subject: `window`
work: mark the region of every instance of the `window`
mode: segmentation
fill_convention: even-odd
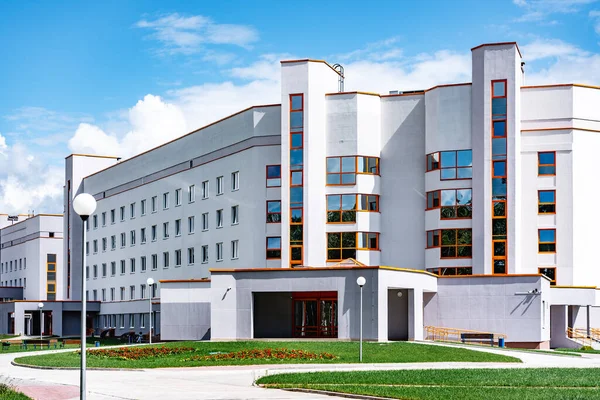
[[[111,288],[110,291],[111,301],[115,301],[115,288]]]
[[[231,259],[236,260],[234,259],[238,259],[239,240],[234,240],[232,241],[231,242]]]
[[[216,188],[217,192],[216,195],[222,195],[223,193],[223,176],[220,176],[216,178]]]
[[[268,165],[266,168],[266,187],[280,187],[281,185],[281,166],[279,165]]]
[[[472,267],[440,267],[438,268],[428,268],[427,271],[441,276],[467,275],[472,275]]]
[[[146,243],[147,239],[146,234],[146,228],[141,228],[140,233],[140,240],[141,244],[142,244]]]
[[[157,196],[153,196],[151,199],[151,212],[154,213],[157,211]]]
[[[135,208],[136,204],[135,203],[131,203],[130,206],[130,218],[133,219],[135,218]]]
[[[133,231],[130,231],[130,245],[133,246],[135,245],[135,241],[136,239],[135,232],[136,234],[135,230],[131,230]]]
[[[114,209],[113,208],[110,212],[111,225],[112,223],[113,225],[116,221],[116,210]]]
[[[116,235],[112,235],[111,238],[111,250],[115,250],[116,248]]]
[[[93,215],[93,228],[96,229],[98,228],[98,217],[97,215]]]
[[[106,263],[102,263],[102,276],[104,279],[107,275],[107,265]]]
[[[551,176],[556,175],[556,152],[538,152],[538,175],[549,175]]]
[[[169,256],[169,252],[163,252],[163,266],[164,268],[168,268],[169,266],[170,257]]]
[[[120,300],[123,301],[125,300],[125,287],[120,287]]]
[[[269,223],[280,223],[281,221],[281,203],[280,199],[275,201],[267,201],[267,213],[266,222]]]
[[[166,222],[164,223],[163,224],[163,238],[165,239],[169,238],[169,224],[170,223]]]
[[[140,313],[140,328],[145,328],[146,322],[146,314],[144,313]]]
[[[116,262],[112,261],[114,262],[111,262],[111,276],[115,276],[116,274]]]
[[[195,259],[194,248],[192,247],[187,249],[188,261],[188,265],[193,265],[195,261]]]
[[[93,301],[97,301],[97,291],[95,288],[93,291]]]
[[[130,287],[130,299],[133,300],[135,299],[135,287],[136,286],[132,285]]]
[[[433,153],[427,155],[427,172],[436,170],[440,170],[440,180],[472,179],[472,150],[458,150],[456,151],[445,151]]]
[[[163,209],[168,209],[169,207],[169,194],[168,192],[163,194]]]
[[[379,212],[379,195],[348,194],[346,195],[327,195],[327,223],[351,223],[356,222],[356,211]]]
[[[538,229],[538,249],[539,253],[556,253],[556,229]]]
[[[140,265],[141,269],[141,272],[145,272],[146,270],[147,265],[146,264],[146,256],[142,256],[140,259],[141,263]]]
[[[208,247],[207,245],[203,245],[201,248],[201,255],[202,263],[208,263]]]
[[[131,274],[135,273],[136,263],[136,262],[135,258],[130,258],[130,272]]]
[[[135,316],[134,314],[130,314],[129,317],[129,322],[130,328],[135,328]]]
[[[188,202],[191,203],[195,201],[195,185],[190,185],[188,188]]]
[[[123,275],[125,274],[126,270],[126,261],[124,260],[120,260],[120,274]]]
[[[232,191],[236,191],[239,190],[239,171],[238,171],[231,173],[231,189]]]
[[[356,185],[356,174],[368,174],[379,175],[379,158],[375,157],[351,156],[344,157],[327,157],[327,185]]]
[[[142,216],[146,215],[146,200],[144,199],[140,201],[141,213]]]
[[[177,250],[175,250],[175,267],[180,267],[181,265],[181,250],[179,249]]]
[[[98,276],[98,267],[95,263],[93,266],[93,277],[95,280]]]
[[[427,210],[440,208],[440,219],[449,219],[472,218],[472,189],[448,189],[446,190],[439,190],[427,193]]]
[[[217,243],[216,244],[216,261],[222,261],[223,259],[223,243],[221,242]]]
[[[280,259],[281,257],[281,237],[267,237],[266,244],[266,258],[269,259]]]
[[[554,214],[556,211],[556,207],[555,190],[538,190],[538,214]]]
[[[106,289],[102,289],[101,294],[102,292],[102,301],[105,302],[106,302]]]
[[[176,189],[175,192],[175,198],[176,206],[180,206],[182,202],[182,189]]]
[[[146,297],[146,284],[140,284],[140,297],[141,299],[145,299]]]
[[[209,197],[209,181],[203,181],[201,185],[202,193],[202,199],[208,199]]]
[[[378,243],[379,233],[363,232],[343,232],[341,233],[327,233],[327,242],[328,250],[327,257],[328,261],[337,261],[349,258],[356,258],[356,250],[379,250]]]
[[[223,226],[223,211],[222,209],[216,211],[216,228],[222,228]]]
[[[97,240],[93,240],[93,252],[94,254],[98,252],[98,242]],[[16,269],[16,261],[15,263],[15,271]]]
[[[90,250],[89,247],[89,242],[86,242],[85,246],[86,250],[86,255],[89,255]],[[12,261],[10,261],[10,271],[12,271]]]
[[[152,225],[151,230],[151,239],[152,241],[156,241],[157,239],[157,225]]]
[[[102,238],[102,250],[103,252],[107,250],[107,238]]]
[[[121,206],[120,209],[120,220],[122,223],[125,219],[125,206]]]
[[[544,275],[550,279],[550,285],[555,286],[556,284],[556,268],[554,267],[542,267],[538,268],[538,273]]]
[[[106,212],[102,212],[101,216],[102,224],[103,227],[106,226]]]
[[[119,328],[123,329],[125,326],[125,319],[124,314],[119,314]]]
[[[202,216],[202,229],[203,231],[207,231],[209,228],[209,213],[203,213]]]
[[[158,259],[157,254],[153,254],[151,257],[152,266],[152,270],[157,270],[158,266]]]
[[[194,233],[195,229],[195,218],[194,216],[190,216],[189,218],[188,216],[188,234],[190,234]]]
[[[239,206],[237,205],[231,207],[231,213],[232,225],[235,225],[239,223]]]
[[[126,235],[123,231],[123,233],[121,233],[121,246],[122,248],[126,246]]]
[[[440,247],[440,258],[470,258],[472,255],[472,233],[471,229],[446,229],[442,230],[427,231],[427,248],[433,248]]]

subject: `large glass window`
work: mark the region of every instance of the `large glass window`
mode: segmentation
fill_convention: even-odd
[[[538,175],[556,175],[556,152],[538,152]]]
[[[445,276],[466,275],[472,275],[472,267],[441,267],[437,268],[428,268],[427,271],[441,276]]]
[[[281,237],[267,237],[266,244],[266,258],[269,259],[280,259],[281,257]]]
[[[556,229],[538,229],[538,251],[541,253],[556,253]]]
[[[442,230],[427,231],[427,247],[429,248],[440,247],[440,258],[471,258],[472,254],[472,233],[471,229],[446,229]]]
[[[343,223],[351,223],[356,222],[356,211],[379,212],[379,195],[349,194],[344,195],[327,195],[327,223],[334,223],[338,222]]]
[[[281,185],[281,166],[279,165],[268,165],[266,168],[266,187],[280,187]]]
[[[356,182],[356,174],[368,174],[379,175],[379,158],[375,157],[351,156],[344,157],[327,157],[327,185],[354,185]]]
[[[328,248],[327,261],[338,261],[350,258],[356,258],[356,250],[379,250],[378,241],[379,237],[379,233],[367,232],[342,232],[338,233],[327,233],[327,242]]]
[[[455,151],[445,151],[433,153],[427,155],[427,172],[436,170],[440,170],[440,180],[472,179],[472,150],[457,150]]]
[[[280,199],[275,201],[267,201],[267,215],[266,222],[269,223],[280,223],[281,221],[281,203]]]
[[[538,190],[538,214],[554,214],[556,211],[556,205],[555,190]]]
[[[440,219],[472,218],[472,189],[468,188],[469,189],[452,189],[440,190],[427,193],[427,209],[433,209],[440,208]]]
[[[537,272],[549,278],[551,282],[550,285],[554,286],[555,284],[556,286],[556,267],[540,267]]]

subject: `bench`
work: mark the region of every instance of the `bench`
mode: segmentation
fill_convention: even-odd
[[[461,333],[461,341],[462,343],[469,342],[482,342],[489,341],[492,347],[494,344],[494,334],[492,333]]]
[[[10,347],[11,343],[9,342],[2,342],[2,349],[3,351],[6,347],[8,349]]]
[[[79,345],[81,344],[81,340],[79,339],[63,339],[61,347],[63,347],[66,345]]]

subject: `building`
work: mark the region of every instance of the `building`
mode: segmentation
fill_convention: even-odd
[[[73,155],[67,158],[65,190],[66,299],[79,297],[82,245],[87,251],[88,300],[101,301],[97,330],[147,331],[149,307],[154,311],[152,324],[164,339],[239,339],[257,337],[357,337],[359,300],[356,277],[366,276],[365,295],[366,315],[365,338],[376,340],[424,338],[424,326],[442,326],[505,333],[509,344],[523,347],[576,346],[566,335],[567,329],[600,325],[597,270],[592,231],[596,217],[584,203],[597,194],[593,182],[594,153],[600,144],[599,88],[577,84],[525,86],[524,64],[516,42],[480,45],[472,49],[472,81],[392,94],[343,92],[343,71],[318,60],[282,61],[281,104],[254,106],[123,162],[111,157]],[[99,208],[89,221],[86,244],[81,243],[83,225],[69,204],[82,191],[95,195]],[[150,276],[159,286],[146,284]]]

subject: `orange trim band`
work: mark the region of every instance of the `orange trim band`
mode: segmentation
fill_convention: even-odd
[[[374,96],[381,97],[381,95],[376,93],[370,92],[354,91],[352,92],[346,92],[328,93],[324,95],[326,96],[345,95],[353,95],[357,94]]]
[[[522,86],[521,89],[532,89],[543,88],[564,87],[578,87],[594,89],[599,89],[600,91],[600,86],[596,86],[583,84],[572,83],[569,83],[565,84],[556,84],[542,85]]]
[[[323,60],[311,59],[299,59],[297,60],[283,60],[279,62],[282,64],[293,63],[310,62],[323,63],[333,70],[338,75],[343,76],[338,71],[333,68],[329,63]]]
[[[101,155],[85,154],[73,153],[68,156],[64,158],[67,159],[74,156],[87,157],[100,158],[104,158],[115,159],[120,160],[121,158],[122,157],[114,156]]]
[[[600,132],[600,130],[589,129],[585,128],[569,127],[561,127],[559,128],[545,128],[531,129],[527,129],[521,130],[522,133],[527,132],[549,131],[553,131],[572,130],[576,130],[590,132]]]
[[[469,82],[470,83],[465,83],[447,84],[437,85],[425,90],[425,92],[426,92],[439,88],[451,87],[460,86],[469,86],[473,84]]]

